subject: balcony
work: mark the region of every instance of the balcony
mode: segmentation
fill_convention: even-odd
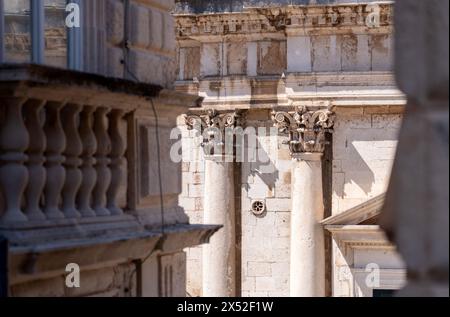
[[[62,269],[71,259],[82,265],[93,265],[100,262],[142,258],[154,251],[169,252],[207,242],[219,226],[190,225],[183,209],[178,206],[178,195],[181,191],[181,166],[169,157],[171,144],[170,133],[175,126],[177,116],[198,103],[197,97],[166,90],[158,86],[41,66],[40,65],[0,65],[0,234],[9,240],[10,273],[11,283],[18,283],[45,273]],[[161,193],[158,181],[158,163],[157,138],[159,136],[162,186]]]

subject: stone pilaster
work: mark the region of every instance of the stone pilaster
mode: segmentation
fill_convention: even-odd
[[[325,297],[325,254],[323,229],[319,222],[323,219],[324,215],[322,180],[322,158],[326,143],[326,133],[332,133],[333,119],[332,113],[328,110],[307,111],[305,107],[292,112],[279,112],[273,113],[273,120],[282,133],[289,134],[290,139],[287,143],[290,149],[293,161],[292,170],[292,192],[290,274],[290,294],[294,297]]]
[[[234,112],[221,114],[215,111],[209,111],[203,115],[190,115],[185,118],[189,129],[195,129],[203,134],[202,146],[205,152],[204,223],[222,225],[222,229],[212,237],[209,244],[203,247],[203,297],[231,297],[236,296],[236,242],[234,178],[233,131],[240,116]]]

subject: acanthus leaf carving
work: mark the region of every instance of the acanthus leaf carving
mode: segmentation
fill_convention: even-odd
[[[289,146],[290,151],[292,155],[303,153],[323,153],[326,145],[326,133],[332,133],[334,124],[334,113],[328,109],[324,109],[309,111],[304,107],[297,107],[295,111],[289,112],[279,111],[281,112],[272,112],[272,119],[274,123],[278,128],[280,133],[289,135],[289,141],[286,142]]]
[[[206,113],[198,115],[194,114],[185,115],[185,122],[189,130],[195,130],[203,136],[203,140],[201,146],[204,148],[205,154],[210,155],[218,154],[217,152],[224,153],[226,132],[227,128],[233,129],[242,123],[242,116],[237,112],[231,112],[221,113],[216,110],[212,109],[206,111]]]

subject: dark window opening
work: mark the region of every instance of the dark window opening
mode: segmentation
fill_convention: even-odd
[[[394,297],[396,292],[396,290],[395,290],[377,289],[375,290],[373,290],[373,297],[375,298],[390,297]]]

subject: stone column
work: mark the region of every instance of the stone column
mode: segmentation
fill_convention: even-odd
[[[221,156],[209,156],[205,162],[204,224],[220,224],[224,227],[212,237],[209,244],[205,245],[203,251],[203,296],[208,297],[224,297],[235,296],[235,225],[234,185],[233,172],[233,163],[228,162],[224,162]]]
[[[325,145],[325,132],[332,132],[333,121],[329,110],[307,111],[303,108],[292,112],[282,112],[274,113],[273,118],[275,123],[283,133],[288,133],[290,138],[288,142],[293,160],[292,171],[292,195],[290,261],[290,295],[294,297],[325,297],[325,257],[324,234],[320,222],[324,217],[324,210],[322,180],[322,158]]]
[[[207,115],[195,116],[188,116],[186,122],[190,129],[195,128],[203,133],[203,141],[202,145],[205,152],[204,218],[204,224],[223,225],[222,229],[212,237],[209,244],[203,247],[203,297],[236,297],[236,264],[235,259],[236,255],[235,208],[233,148],[233,139],[226,136],[232,134],[238,116],[234,113],[219,114],[214,111],[209,111]]]

